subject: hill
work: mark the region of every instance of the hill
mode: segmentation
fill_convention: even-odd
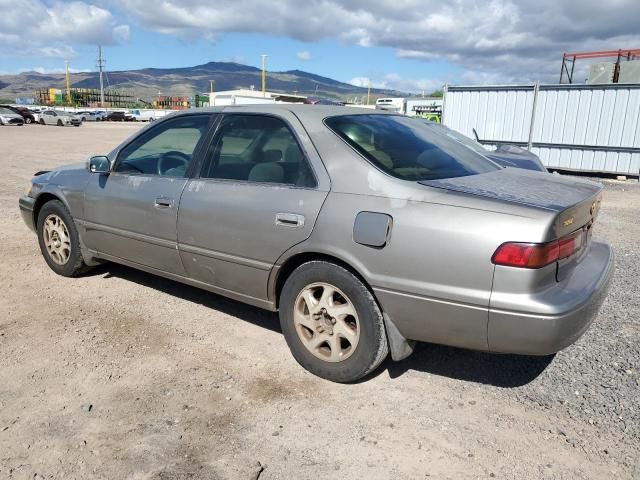
[[[148,100],[158,95],[188,96],[209,91],[210,80],[215,80],[215,91],[253,87],[257,89],[261,88],[261,70],[251,66],[228,62],[211,62],[198,66],[179,68],[147,68],[135,70],[105,72],[105,87],[128,91],[136,97]],[[267,90],[272,91],[294,93],[344,100],[355,97],[361,97],[367,94],[367,89],[300,70],[291,70],[282,72],[267,72]],[[46,74],[30,71],[18,74],[0,76],[0,98],[9,99],[26,96],[32,97],[37,88],[65,88],[65,74]],[[97,72],[82,72],[71,74],[71,88],[99,88],[99,77]],[[370,89],[374,98],[384,95],[407,95],[402,93],[388,90]]]

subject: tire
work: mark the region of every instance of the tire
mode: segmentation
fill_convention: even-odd
[[[282,331],[293,356],[302,367],[321,378],[340,383],[356,381],[364,377],[381,364],[388,354],[388,348],[382,312],[372,294],[362,281],[347,269],[328,261],[311,261],[300,266],[286,279],[280,298],[280,320]],[[355,339],[355,347],[341,332],[345,332],[345,325],[351,327],[349,337]],[[334,313],[339,310],[355,312],[355,315]],[[323,303],[325,288],[328,296],[333,299]],[[323,304],[327,306],[326,313],[321,313]],[[312,308],[308,308],[310,301],[314,303]],[[309,299],[309,291],[314,298]]]
[[[37,233],[41,252],[46,262],[55,273],[67,277],[74,277],[86,272],[89,268],[85,263],[81,255],[79,237],[78,232],[72,217],[62,202],[58,200],[51,200],[43,205],[38,215],[37,224]],[[50,253],[47,244],[47,235],[50,243],[56,240],[62,245],[55,254]],[[54,229],[46,227],[44,222],[52,222],[48,224],[58,227]],[[66,238],[60,232],[67,231]],[[47,233],[55,230],[55,234]],[[65,244],[68,248],[64,248]]]
[[[41,118],[39,122],[41,125],[45,125],[45,121],[42,119]]]
[[[63,126],[63,122],[60,120],[57,121],[57,126]]]
[[[26,124],[30,124],[34,121],[31,118],[27,117],[24,122]]]

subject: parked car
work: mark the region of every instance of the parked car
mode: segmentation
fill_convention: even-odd
[[[100,111],[95,111],[96,117],[96,121],[103,121],[107,115],[108,113],[107,111],[99,110]]]
[[[45,110],[39,114],[39,120],[40,124],[45,125],[52,125],[63,126],[72,125],[77,127],[81,125],[82,121],[79,117],[72,115],[67,112],[61,112],[54,110]]]
[[[549,355],[575,342],[590,326],[605,296],[615,267],[612,247],[591,237],[602,199],[602,186],[595,182],[500,166],[440,130],[398,114],[334,106],[256,105],[188,111],[168,116],[135,134],[107,155],[91,157],[85,165],[72,165],[37,175],[19,205],[24,221],[37,235],[44,259],[54,272],[72,278],[101,262],[112,260],[279,313],[282,331],[295,359],[308,370],[330,380],[344,382],[362,378],[378,366],[389,352],[395,361],[411,354],[415,340],[495,352],[531,355]]]
[[[24,107],[15,107],[7,105],[1,105],[0,107],[10,110],[14,113],[20,115],[23,119],[25,124],[30,124],[35,122],[34,116],[28,108]]]
[[[489,158],[503,167],[511,167],[546,172],[548,171],[538,156],[527,150],[518,146],[504,143],[498,144],[494,150],[486,148],[480,143],[480,139],[476,137],[476,141],[462,134],[439,123],[428,120],[422,120],[433,129],[439,129],[444,132],[449,136],[474,151]]]
[[[23,116],[5,107],[0,107],[0,125],[16,125],[23,126],[24,122]]]
[[[166,111],[152,110],[148,110],[134,109],[127,112],[131,117],[133,121],[147,121],[152,122],[160,118],[164,117],[167,113]]]
[[[99,117],[97,113],[93,111],[81,111],[83,112],[78,112],[74,115],[81,119],[81,121],[96,121],[100,118]]]
[[[111,121],[132,121],[133,119],[131,115],[129,115],[122,111],[113,111],[108,113],[104,119],[104,120]]]

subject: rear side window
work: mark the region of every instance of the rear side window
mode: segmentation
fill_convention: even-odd
[[[315,179],[301,148],[293,134],[283,120],[274,117],[261,115],[230,115],[225,117],[219,128],[204,165],[201,177],[263,183],[285,184],[303,187],[315,187]]]
[[[498,166],[485,157],[473,151],[442,131],[432,129],[421,121],[408,117],[393,115],[365,115],[332,116],[324,121],[327,126],[374,165],[387,173],[400,179],[416,181],[432,180],[473,175],[498,170]]]

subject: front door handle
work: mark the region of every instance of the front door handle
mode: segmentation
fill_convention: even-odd
[[[305,217],[302,215],[290,213],[277,213],[275,217],[275,221],[276,225],[289,227],[300,228],[304,226],[305,221]]]
[[[173,199],[168,197],[158,197],[155,199],[154,206],[157,208],[171,208],[173,205]]]

